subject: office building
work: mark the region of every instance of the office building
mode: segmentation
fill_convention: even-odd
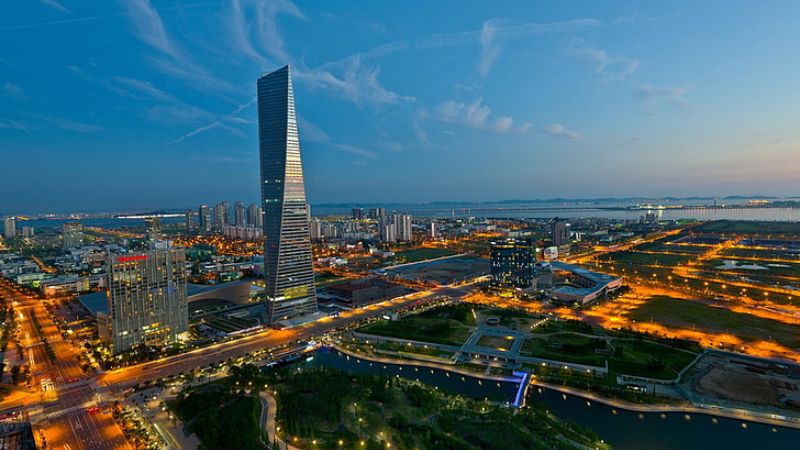
[[[552,245],[557,247],[566,244],[570,243],[569,237],[569,233],[566,222],[562,221],[557,218],[551,223],[551,237]]]
[[[257,88],[261,191],[264,214],[266,299],[267,303],[267,319],[271,324],[284,319],[314,313],[318,310],[312,265],[311,245],[309,226],[309,210],[306,199],[290,67],[287,65],[258,79]]]
[[[199,232],[203,234],[209,234],[212,232],[213,228],[212,213],[210,208],[206,205],[201,205],[198,210]]]
[[[364,218],[364,212],[363,208],[352,208],[352,219],[356,220],[360,220]]]
[[[65,222],[62,226],[62,245],[64,249],[69,249],[81,247],[83,244],[83,234],[82,232],[83,228],[81,223],[77,222]]]
[[[14,238],[16,235],[16,222],[15,217],[6,217],[4,220],[4,238]]]
[[[180,333],[188,330],[188,313],[186,283],[185,254],[183,248],[168,248],[139,254],[110,255],[107,261],[107,289],[108,312],[102,317],[98,316],[98,325],[104,337],[111,343],[114,353],[120,353],[142,344],[156,346],[175,341]]]
[[[491,243],[491,284],[493,288],[508,289],[530,289],[534,283],[534,269],[535,259],[532,244],[529,239],[512,239]]]

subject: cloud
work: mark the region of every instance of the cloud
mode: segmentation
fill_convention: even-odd
[[[530,124],[526,123],[516,127],[514,125],[514,118],[507,116],[502,116],[493,120],[489,120],[492,112],[489,107],[483,104],[482,98],[479,98],[471,103],[466,103],[454,101],[446,101],[441,103],[435,107],[432,113],[422,112],[422,117],[429,117],[447,123],[461,124],[475,129],[488,130],[498,132],[527,132],[530,128]]]
[[[56,116],[35,115],[34,117],[36,117],[60,129],[82,133],[89,133],[103,130],[104,128],[100,126],[78,122]]]
[[[517,39],[534,34],[572,32],[587,28],[600,26],[604,23],[600,20],[583,18],[564,21],[544,23],[533,22],[514,24],[502,24],[497,21],[489,21],[491,32],[491,41]],[[420,42],[420,46],[429,48],[458,46],[482,43],[487,23],[486,21],[480,30],[450,33],[434,34]]]
[[[481,77],[486,77],[491,69],[499,53],[500,49],[493,41],[497,33],[499,21],[496,19],[485,21],[482,27],[480,35],[481,51],[481,55],[479,65],[479,73]]]
[[[112,80],[123,86],[134,90],[152,99],[171,102],[176,100],[174,96],[153,86],[153,84],[148,81],[124,77],[112,77]]]
[[[334,144],[335,148],[341,151],[355,155],[370,159],[374,159],[378,156],[376,152],[364,149],[360,147],[354,145],[342,143]]]
[[[243,104],[238,105],[231,113],[218,117],[211,122],[193,129],[167,144],[169,146],[177,144],[197,135],[213,129],[220,128],[238,136],[243,136],[241,130],[230,125],[230,123],[239,124],[245,123],[249,125],[250,121],[236,116],[257,102],[255,97]]]
[[[602,76],[605,81],[619,81],[638,70],[640,63],[639,59],[634,59],[622,56],[610,56],[606,51],[599,49],[586,47],[568,49],[567,54],[592,65],[596,73]]]
[[[647,84],[643,84],[636,88],[634,93],[637,99],[646,104],[652,104],[661,101],[665,101],[677,106],[684,108],[688,107],[689,103],[685,100],[684,95],[686,93],[686,89],[682,87],[660,87]]]
[[[295,4],[288,0],[273,0],[269,1],[251,0],[233,0],[231,4],[228,22],[233,48],[262,66],[281,65],[291,63],[292,59],[286,48],[278,26],[278,15],[284,15],[305,21],[306,17]]]
[[[47,6],[65,13],[70,13],[70,10],[54,0],[40,0],[40,4],[41,3]]]
[[[376,66],[368,67],[362,64],[362,60],[359,55],[335,62],[327,64],[320,68],[309,70],[298,70],[294,72],[298,79],[304,82],[311,87],[328,91],[358,106],[362,106],[366,104],[380,105],[414,101],[413,97],[400,95],[383,87],[378,79],[380,68]]]
[[[307,120],[304,116],[298,115],[298,123],[301,141],[318,142],[326,142],[330,140],[330,136],[317,125]]]
[[[568,129],[564,125],[558,124],[552,124],[542,128],[541,131],[551,136],[556,137],[562,138],[574,141],[579,141],[583,138],[582,134]]]
[[[152,66],[166,74],[183,79],[197,87],[205,90],[212,89],[219,91],[234,91],[233,87],[226,81],[215,77],[202,67],[192,62],[188,56],[171,38],[168,34],[158,11],[152,6],[148,0],[126,0],[122,2],[125,14],[130,20],[134,36],[161,54],[155,56],[149,55],[145,58]]]
[[[13,129],[25,131],[29,131],[28,127],[19,122],[11,120],[4,119],[0,119],[0,129]]]
[[[15,84],[10,81],[6,81],[3,86],[3,91],[6,96],[14,98],[22,98],[24,95],[24,90],[19,86]]]

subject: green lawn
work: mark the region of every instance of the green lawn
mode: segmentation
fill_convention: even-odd
[[[800,350],[800,326],[788,324],[774,320],[731,311],[721,308],[710,306],[696,302],[661,296],[657,296],[650,299],[640,307],[626,315],[630,319],[645,322],[653,321],[669,327],[680,328],[693,328],[714,333],[729,333],[735,335],[748,342],[758,341],[770,339],[792,349]]]
[[[476,323],[472,312],[474,308],[470,305],[456,305],[432,309],[417,315],[409,316],[397,321],[382,320],[358,329],[360,332],[417,341],[453,345],[460,346],[468,339]]]
[[[790,235],[800,237],[800,223],[796,222],[750,221],[742,221],[721,220],[717,221],[707,222],[692,228],[697,233],[747,234],[762,235]]]
[[[603,260],[608,262],[632,265],[674,266],[682,265],[694,259],[694,255],[680,254],[654,253],[647,253],[628,251],[617,252],[611,253],[603,257]]]
[[[524,341],[521,350],[521,354],[541,358],[586,365],[603,366],[606,356],[595,353],[595,349],[606,348],[605,340],[585,337],[567,333],[560,333],[544,338],[529,338]]]

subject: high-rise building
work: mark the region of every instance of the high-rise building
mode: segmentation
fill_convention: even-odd
[[[264,216],[266,296],[269,322],[274,323],[286,318],[317,312],[317,301],[313,274],[309,222],[309,209],[306,199],[290,67],[287,65],[258,79],[257,86],[261,189]]]
[[[384,216],[383,218],[378,220],[378,225],[380,237],[381,241],[389,243],[397,241],[397,229],[396,224],[387,217]]]
[[[147,227],[147,235],[148,241],[152,242],[156,242],[162,239],[160,224],[160,217],[149,217],[144,219]]]
[[[437,228],[437,223],[433,221],[429,223],[428,227],[427,234],[429,238],[434,239],[438,237]]]
[[[309,225],[310,231],[310,237],[312,241],[321,241],[323,236],[322,231],[322,225],[320,219],[315,218],[310,221]]]
[[[198,210],[198,215],[199,229],[200,233],[205,234],[209,234],[213,230],[212,213],[210,208],[206,205],[201,205]]]
[[[220,202],[214,206],[214,218],[213,216],[214,223],[213,230],[218,233],[222,233],[225,227],[228,223],[228,202]]]
[[[531,239],[507,239],[506,241],[491,242],[491,285],[496,288],[513,289],[526,289],[532,286],[534,279],[534,269],[535,259]]]
[[[14,238],[16,235],[16,221],[15,217],[9,217],[5,217],[4,222],[4,237],[9,238]]]
[[[189,210],[188,209],[185,213],[185,229],[187,234],[192,232],[195,228],[194,217],[193,211]]]
[[[360,220],[364,218],[364,209],[362,208],[352,208],[352,219],[356,220]]]
[[[412,225],[412,216],[405,214],[395,214],[393,217],[393,221],[395,228],[396,232],[397,240],[403,242],[408,242],[413,240]]]
[[[258,228],[263,228],[263,216],[262,209],[257,205],[252,203],[248,206],[247,213],[247,218],[248,224],[254,226]]]
[[[386,215],[385,210],[384,208],[371,208],[368,212],[368,216],[370,219],[379,220],[383,219]]]
[[[186,287],[185,252],[180,248],[169,248],[138,254],[114,255],[108,257],[107,289],[108,313],[106,317],[98,317],[98,321],[108,324],[103,327],[105,336],[112,345],[114,353],[119,353],[141,344],[159,345],[176,340],[177,336],[188,329],[188,309]]]
[[[26,239],[30,239],[34,237],[34,227],[24,226],[22,228],[22,237]]]
[[[246,226],[246,218],[245,209],[241,201],[236,201],[234,205],[234,225],[239,226]]]
[[[83,242],[82,224],[78,222],[65,222],[62,226],[62,244],[64,249],[68,249],[80,247],[82,246]]]
[[[551,237],[552,245],[559,246],[570,243],[569,237],[569,233],[567,229],[567,225],[565,221],[560,220],[557,218],[551,223]]]

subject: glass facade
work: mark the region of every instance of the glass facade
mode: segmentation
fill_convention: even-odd
[[[268,307],[268,319],[272,324],[283,319],[316,312],[317,306],[313,272],[309,228],[309,210],[306,200],[290,68],[288,65],[276,71],[263,76],[257,82],[261,187],[265,243],[265,276]]]
[[[517,289],[527,289],[533,284],[533,273],[535,261],[532,243],[529,239],[509,239],[501,242],[491,242],[491,285],[496,288]]]

